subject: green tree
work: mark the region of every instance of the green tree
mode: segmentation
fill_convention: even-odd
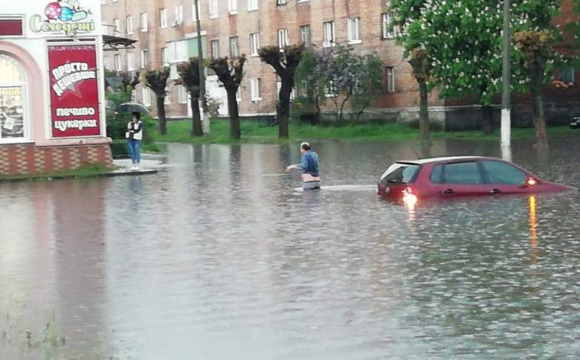
[[[400,29],[399,35],[396,42],[403,48],[405,57],[413,69],[413,74],[419,86],[420,96],[420,120],[421,140],[425,143],[430,141],[430,132],[428,108],[428,96],[432,89],[432,66],[433,60],[429,52],[430,47],[430,42],[433,41],[433,37],[429,37],[429,32],[426,31],[429,25],[425,17],[426,7],[431,6],[438,6],[434,2],[438,0],[391,0],[389,3],[389,10],[393,15],[393,22],[392,26]]]
[[[298,91],[298,102],[301,103],[309,114],[314,114],[315,119],[318,123],[321,111],[321,107],[325,104],[327,99],[325,92],[326,84],[324,75],[320,71],[320,65],[317,52],[311,48],[305,50],[301,61],[296,73],[296,79]]]
[[[243,71],[246,60],[245,54],[240,57],[235,59],[221,58],[210,59],[207,66],[215,71],[220,81],[223,84],[227,94],[228,104],[228,111],[230,119],[230,137],[233,139],[241,139],[241,130],[238,105],[236,95],[238,91],[244,75]]]
[[[156,102],[158,117],[160,134],[165,135],[167,131],[167,124],[165,106],[165,98],[167,95],[166,88],[167,90],[167,84],[170,74],[170,67],[165,67],[159,70],[143,70],[141,73],[141,83],[150,88],[154,93],[156,97]]]
[[[383,89],[382,78],[382,71],[384,64],[380,57],[375,54],[363,55],[357,71],[357,81],[351,102],[353,110],[356,111],[358,122],[364,112],[381,94]]]
[[[279,101],[277,107],[277,118],[279,126],[279,138],[289,138],[288,128],[290,113],[290,99],[292,91],[295,85],[295,77],[296,71],[300,64],[305,49],[304,45],[291,45],[281,49],[277,46],[268,46],[260,48],[259,53],[262,62],[266,63],[273,67],[281,82],[281,87],[279,93]]]
[[[440,89],[439,97],[444,98],[456,98],[471,95],[477,96],[479,103],[482,107],[484,123],[483,129],[485,133],[493,132],[492,107],[493,99],[501,90],[502,64],[502,7],[495,0],[467,0],[460,2],[446,1],[438,2],[436,6],[426,6],[423,15],[426,25],[423,35],[429,39],[425,44],[431,60],[431,73],[435,83]]]
[[[191,98],[192,120],[192,129],[191,136],[196,137],[202,137],[203,133],[199,103],[200,95],[200,87],[199,64],[198,58],[190,58],[188,62],[180,63],[177,68],[180,78],[176,82],[177,85],[184,85]]]

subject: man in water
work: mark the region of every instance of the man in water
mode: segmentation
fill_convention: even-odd
[[[291,165],[286,168],[288,172],[292,170],[301,170],[302,174],[303,186],[304,190],[311,190],[320,189],[319,165],[318,156],[315,152],[311,150],[309,143],[303,142],[300,146],[300,150],[302,154],[301,164]]]

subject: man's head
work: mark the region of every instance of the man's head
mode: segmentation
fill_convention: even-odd
[[[140,121],[141,115],[139,112],[133,112],[131,118],[132,122],[136,123],[136,122]]]
[[[311,149],[310,146],[311,145],[307,142],[302,142],[300,146],[301,153],[303,154]]]

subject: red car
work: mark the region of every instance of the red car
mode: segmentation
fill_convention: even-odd
[[[415,200],[436,197],[479,196],[487,195],[558,192],[574,189],[571,187],[543,181],[536,176],[517,166],[497,158],[477,157],[448,157],[446,158],[438,158],[396,162],[383,174],[378,185],[378,194],[386,198],[398,199],[410,197]]]

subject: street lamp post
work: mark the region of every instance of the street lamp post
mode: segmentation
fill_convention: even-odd
[[[504,159],[511,160],[511,63],[510,58],[511,50],[510,11],[510,0],[504,0],[503,19],[503,88],[502,101],[501,124],[501,146]]]
[[[200,94],[202,103],[203,115],[203,132],[206,136],[210,134],[210,121],[208,111],[206,95],[205,71],[202,42],[201,33],[201,25],[199,9],[199,0],[195,0],[196,14],[197,39],[198,49],[199,68],[200,88]]]

